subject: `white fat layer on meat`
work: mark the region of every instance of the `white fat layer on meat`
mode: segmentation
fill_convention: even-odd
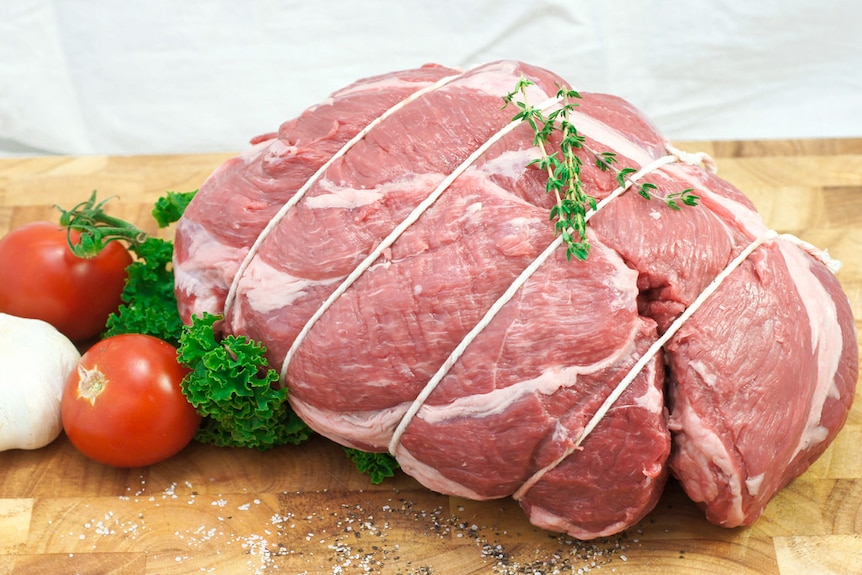
[[[332,96],[330,96],[325,99],[319,102],[308,107],[305,111],[305,113],[311,113],[321,108],[328,106],[332,106],[337,100]],[[359,91],[355,91],[358,93]]]
[[[686,187],[694,188],[699,196],[704,197],[709,196],[710,201],[723,206],[740,223],[741,227],[754,237],[761,237],[769,231],[760,214],[749,207],[723,195],[713,192],[702,178],[696,177],[692,170],[686,170],[678,164],[669,164],[661,168],[671,174],[673,178]]]
[[[528,515],[531,524],[539,528],[557,532],[564,532],[573,537],[583,540],[588,540],[600,537],[610,536],[618,533],[630,525],[630,521],[626,520],[610,524],[603,529],[598,531],[590,531],[582,528],[567,519],[538,506],[533,505],[529,507]]]
[[[265,141],[257,145],[258,147],[263,146],[267,147],[262,154],[265,160],[277,158],[287,155],[293,155],[299,148],[295,145],[288,145],[280,139],[276,139]],[[246,161],[247,164],[256,159],[258,154],[250,154],[246,153],[243,157]]]
[[[408,450],[399,443],[395,456],[403,471],[418,481],[427,488],[435,492],[446,495],[460,497],[472,500],[479,501],[489,499],[472,490],[444,476],[435,468],[415,459]]]
[[[482,208],[483,206],[481,201],[477,201],[472,203],[467,206],[464,215],[469,216],[472,220],[477,214],[481,214]]]
[[[224,304],[223,295],[218,295],[220,291],[227,292],[239,264],[247,253],[248,247],[234,247],[221,243],[197,222],[186,219],[183,223],[184,239],[188,256],[180,266],[175,266],[174,272],[176,289],[184,293],[195,294],[193,314],[199,314],[204,311],[212,313],[221,313]]]
[[[192,303],[190,315],[200,315],[204,312],[208,312],[219,316],[223,311],[224,299],[223,295],[213,290],[212,285],[202,282],[200,275],[190,273],[184,268],[176,268],[174,274],[175,278],[175,288],[178,292],[195,295]]]
[[[335,412],[317,408],[299,400],[290,393],[288,397],[292,408],[312,429],[335,442],[351,447],[366,446],[370,445],[385,451],[395,429],[409,407],[410,403],[404,403],[387,409],[365,412]]]
[[[620,258],[615,261],[614,273],[605,275],[604,282],[604,286],[611,289],[615,296],[606,310],[613,311],[623,309],[627,309],[631,306],[636,306],[638,293],[637,284],[638,272],[624,264]],[[588,238],[592,245],[597,246],[598,242],[588,227]],[[629,351],[635,353],[633,349]]]
[[[752,497],[756,497],[758,494],[765,476],[765,473],[762,473],[755,476],[748,477],[745,481],[746,488],[748,492]]]
[[[644,393],[634,399],[634,405],[651,413],[661,413],[664,408],[664,395],[661,389],[654,385],[648,385]],[[655,379],[655,364],[650,362],[647,372],[649,380],[652,381]]]
[[[691,499],[696,502],[711,502],[720,497],[726,497],[730,502],[726,515],[726,523],[731,526],[740,525],[745,517],[742,507],[742,485],[741,470],[719,435],[698,414],[686,398],[675,410],[668,427],[673,431],[683,431],[676,438],[677,457],[686,462],[686,469],[698,471],[699,476],[686,478],[686,490]],[[719,471],[713,471],[713,467]]]
[[[427,195],[441,182],[445,175],[437,173],[426,173],[413,175],[393,181],[384,183],[369,189],[357,188],[347,185],[339,184],[327,179],[320,180],[318,186],[322,193],[304,198],[304,206],[310,209],[353,209],[373,204],[393,193],[403,193],[408,191],[412,194],[421,195]]]
[[[518,63],[514,61],[500,61],[485,65],[475,69],[475,73],[470,72],[450,85],[460,88],[467,87],[494,97],[499,101],[501,97],[514,90],[522,75]],[[552,97],[536,85],[527,86],[527,98],[532,105],[538,105]]]
[[[508,220],[508,224],[517,230],[521,230],[530,226],[535,220],[533,218],[521,217],[515,217]]]
[[[470,168],[466,173],[475,172],[486,177],[493,176],[498,176],[513,181],[517,181],[524,173],[530,163],[541,156],[541,151],[537,146],[523,149],[508,150],[491,159],[484,161],[480,164]],[[515,196],[511,191],[505,190],[507,196]]]
[[[527,396],[536,394],[551,395],[559,389],[576,385],[578,376],[582,374],[589,374],[601,371],[614,365],[623,357],[633,352],[639,325],[636,321],[627,340],[627,344],[622,346],[614,353],[593,364],[585,366],[555,367],[544,370],[538,377],[521,381],[508,386],[482,394],[475,394],[459,398],[445,405],[436,405],[424,404],[416,415],[429,424],[437,425],[453,419],[472,418],[479,419],[499,415],[506,412],[513,404]]]
[[[835,304],[831,296],[811,270],[812,260],[796,245],[779,239],[776,243],[787,263],[789,272],[796,286],[808,316],[813,349],[818,367],[816,386],[810,403],[810,409],[804,430],[794,452],[794,457],[799,453],[827,439],[829,430],[820,424],[821,414],[825,403],[828,398],[840,399],[840,393],[835,380],[843,350],[843,337]]]
[[[704,383],[713,388],[718,384],[718,376],[706,366],[702,360],[693,360],[688,363],[688,367],[697,374]]]
[[[240,288],[242,295],[255,312],[263,314],[291,305],[294,301],[304,295],[309,287],[331,284],[337,282],[339,278],[317,281],[296,277],[272,267],[260,258],[254,258],[245,271],[240,284]]]
[[[648,165],[655,159],[645,150],[628,139],[622,132],[587,114],[574,109],[569,114],[569,121],[577,127],[579,132],[586,135],[600,144],[606,149],[614,150],[618,155],[627,157],[642,166]]]
[[[460,398],[446,405],[423,405],[417,416],[432,425],[441,424],[451,419],[470,418],[479,419],[503,414],[515,403],[526,396],[537,394],[550,395],[561,388],[574,386],[580,373],[593,371],[575,366],[563,369],[555,368],[546,370],[536,378],[522,381],[506,387],[482,394],[476,394]]]
[[[246,165],[248,165],[258,161],[261,154],[272,155],[276,155],[270,152],[270,148],[279,151],[288,147],[280,140],[276,139],[274,140],[265,140],[251,145],[239,153],[237,157],[243,160]]]
[[[404,78],[388,75],[382,75],[375,78],[370,78],[347,86],[333,93],[330,98],[321,103],[316,105],[313,109],[322,105],[333,102],[334,100],[365,93],[377,93],[383,91],[398,90],[404,88],[419,90],[432,83],[428,81],[411,81]]]
[[[320,187],[331,193],[321,194],[305,198],[305,207],[312,209],[326,209],[333,208],[350,209],[372,204],[383,198],[384,194],[378,189],[359,189],[345,186],[341,187],[337,187],[333,185],[327,180],[320,181]]]

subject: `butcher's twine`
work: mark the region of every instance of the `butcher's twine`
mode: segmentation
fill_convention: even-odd
[[[444,77],[433,83],[414,92],[385,111],[367,125],[326,161],[281,208],[271,219],[260,233],[244,258],[235,274],[225,300],[223,316],[227,318],[235,300],[239,282],[264,241],[289,211],[300,202],[309,189],[322,177],[332,164],[342,157],[359,142],[375,127],[395,113],[422,96],[447,84],[462,75],[457,74]]]
[[[768,230],[765,234],[757,238],[746,246],[710,283],[684,311],[635,363],[588,422],[574,443],[570,445],[560,457],[547,466],[539,470],[525,482],[513,496],[516,500],[522,498],[525,493],[548,472],[555,468],[570,455],[579,449],[584,440],[595,428],[619,398],[640,373],[664,346],[730,275],[737,268],[762,244],[777,237],[776,231]]]
[[[375,248],[342,282],[319,307],[306,323],[293,342],[284,359],[281,372],[281,380],[285,382],[290,362],[308,334],[315,324],[341,295],[366,271],[371,267],[383,252],[387,249],[412,225],[425,213],[450,186],[453,182],[494,144],[507,134],[519,126],[521,122],[510,122],[492,136],[469,156],[452,172],[421,202],[408,214],[406,218],[395,227]],[[537,106],[542,112],[559,103],[559,98],[552,98]]]
[[[388,446],[389,452],[394,455],[404,432],[429,396],[463,354],[469,346],[490,323],[497,314],[515,295],[523,285],[562,245],[562,236],[558,235],[552,243],[517,276],[506,291],[495,301],[482,318],[465,336],[454,349],[409,407],[396,428]],[[655,160],[627,178],[624,186],[619,186],[597,204],[595,208],[588,211],[584,219],[588,221],[603,208],[628,190],[642,178],[666,165],[681,161],[690,162],[709,170],[714,169],[715,163],[706,153],[690,154],[678,154],[678,150],[667,144],[669,154]],[[650,359],[645,359],[625,383],[607,407],[595,419],[589,433],[616,400]],[[553,466],[541,471],[542,475],[560,463],[556,462]],[[578,443],[582,442],[587,434],[583,434]]]
[[[494,302],[481,319],[464,337],[454,349],[409,407],[396,428],[388,446],[390,453],[394,454],[403,434],[416,414],[436,387],[454,366],[469,346],[490,323],[497,314],[515,295],[526,282],[562,245],[562,236],[558,235],[553,242],[546,247],[515,279],[501,296]],[[627,178],[625,186],[619,186],[586,214],[585,220],[589,221],[602,208],[621,195],[639,180],[663,166],[681,160],[676,154],[668,154],[652,162]],[[689,155],[688,157],[700,163],[700,156]]]
[[[638,360],[607,397],[572,444],[552,463],[534,473],[512,497],[519,500],[547,473],[551,471],[578,449],[628,387],[686,322],[736,269],[761,245],[778,237],[791,241],[818,259],[835,273],[841,264],[812,245],[792,236],[769,230],[745,247],[713,280]],[[336,300],[348,290],[401,235],[425,213],[459,176],[478,160],[489,148],[521,124],[521,120],[513,120],[493,135],[470,155],[451,173],[395,228],[377,246],[342,282],[319,307],[301,329],[285,356],[280,374],[281,381],[285,381],[290,363],[310,331]],[[395,455],[404,432],[429,397],[472,343],[526,282],[562,246],[562,238],[559,234],[517,277],[452,351],[408,408],[395,429],[388,447],[390,453]],[[410,103],[460,77],[456,74],[445,77],[413,93],[387,110],[367,125],[321,166],[273,217],[258,236],[238,268],[226,298],[224,312],[226,318],[235,301],[239,281],[266,238],[289,211],[298,204],[306,193],[325,173],[332,164],[342,157],[375,127]],[[625,179],[624,185],[618,187],[586,214],[586,221],[644,177],[669,164],[680,162],[699,166],[714,174],[717,170],[715,161],[705,152],[691,153],[677,149],[668,142],[664,144],[667,154],[646,165]],[[538,105],[537,109],[545,111],[560,103],[560,98],[553,97]]]

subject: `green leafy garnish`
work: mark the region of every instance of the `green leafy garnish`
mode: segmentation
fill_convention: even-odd
[[[121,297],[122,303],[117,310],[108,317],[106,328],[101,336],[106,337],[127,333],[139,333],[155,336],[177,346],[183,325],[178,312],[176,299],[174,294],[172,269],[173,243],[159,238],[149,237],[134,249],[137,258],[127,268],[128,278]]]
[[[157,201],[151,213],[159,226],[163,228],[179,220],[185,212],[185,210],[197,193],[197,190],[187,192],[167,192],[165,196],[160,197]]]
[[[273,385],[280,378],[275,370],[268,367],[265,357],[266,347],[246,337],[229,335],[219,340],[213,325],[222,318],[205,312],[201,317],[193,316],[191,325],[183,330],[178,351],[179,360],[193,370],[182,381],[183,393],[205,419],[196,437],[201,442],[224,446],[254,447],[262,450],[285,444],[298,444],[308,439],[312,434],[311,430],[293,411],[286,400],[287,390]]]
[[[699,198],[694,192],[694,188],[689,188],[680,192],[672,193],[662,198],[665,204],[670,208],[678,211],[682,208],[678,203],[680,200],[684,205],[691,206],[697,206]],[[650,200],[654,197],[652,192],[658,189],[656,185],[649,182],[645,182],[639,185],[637,193],[645,199]],[[631,175],[638,171],[633,168],[623,168],[618,172],[616,180],[620,187],[625,187],[628,183],[626,179]]]
[[[348,457],[355,465],[359,471],[370,476],[370,481],[374,484],[379,484],[389,477],[393,477],[400,466],[395,458],[388,453],[374,453],[345,447],[344,450]]]
[[[636,168],[632,168],[622,168],[617,174],[616,180],[617,184],[621,187],[625,187],[627,184],[627,177],[637,172]]]
[[[535,83],[522,76],[515,89],[504,97],[505,105],[515,104],[520,110],[512,119],[529,123],[534,133],[534,144],[540,148],[542,156],[532,162],[548,173],[546,191],[555,195],[556,203],[551,210],[550,219],[555,222],[555,232],[561,236],[566,247],[566,257],[570,260],[573,256],[584,261],[589,255],[589,244],[586,237],[586,216],[588,209],[596,209],[596,200],[587,194],[580,176],[582,162],[575,152],[583,147],[584,139],[568,119],[569,113],[578,105],[573,101],[580,98],[580,94],[573,90],[560,87],[557,96],[561,101],[562,106],[545,116],[541,110],[532,106],[527,99],[527,88]],[[557,129],[558,122],[562,137],[560,144],[561,159],[556,152],[548,153],[547,148],[551,136]],[[600,160],[609,165],[614,160],[614,155],[603,155]]]
[[[172,267],[173,244],[166,240],[150,236],[130,223],[105,213],[104,208],[107,199],[97,203],[95,190],[88,200],[80,203],[69,210],[61,209],[60,224],[71,230],[79,231],[82,239],[76,244],[69,243],[73,252],[80,257],[93,257],[111,241],[123,241],[135,256],[134,260],[127,268],[128,278],[121,297],[122,305],[108,318],[103,337],[129,333],[137,333],[155,336],[177,346],[183,325],[178,312],[174,291],[174,279]],[[183,193],[169,192],[156,203],[152,215],[161,228],[176,222],[197,191]]]
[[[287,400],[287,389],[277,386],[278,374],[268,366],[263,345],[244,336],[219,336],[216,327],[221,317],[207,313],[192,318],[191,325],[184,325],[180,318],[174,293],[173,242],[151,236],[129,223],[104,213],[105,200],[97,202],[95,190],[90,198],[68,210],[61,209],[60,224],[81,234],[79,242],[68,244],[78,257],[94,257],[111,241],[123,241],[134,255],[134,260],[127,268],[128,278],[118,311],[109,317],[103,337],[127,333],[149,334],[169,342],[178,348],[178,360],[191,370],[181,384],[184,394],[204,418],[195,440],[222,446],[247,447],[263,450],[282,445],[303,443],[314,433],[292,410]],[[345,448],[345,452],[361,472],[368,474],[374,484],[394,475],[399,466],[391,455]],[[179,220],[196,191],[181,193],[169,192],[157,201],[151,215],[160,227],[165,227]]]
[[[681,209],[677,202],[677,200],[681,201],[684,205],[691,206],[698,206],[697,202],[701,198],[693,193],[695,189],[689,188],[680,192],[669,194],[665,199],[665,203],[671,208],[677,210]]]
[[[617,162],[616,153],[608,151],[598,153],[595,158],[595,163],[602,171],[606,171],[612,168],[612,164]]]
[[[534,131],[534,144],[539,147],[542,156],[530,162],[547,172],[546,192],[555,194],[556,202],[550,212],[550,219],[555,222],[555,233],[561,236],[566,249],[566,256],[569,261],[573,256],[580,260],[588,259],[590,246],[586,236],[587,214],[589,210],[595,210],[597,205],[595,198],[586,193],[581,177],[582,160],[575,152],[585,148],[585,139],[571,122],[568,117],[577,105],[574,100],[582,98],[577,91],[558,86],[557,98],[562,105],[546,116],[541,110],[529,104],[527,89],[535,83],[522,76],[513,91],[503,96],[504,108],[512,104],[520,109],[511,120],[527,123]],[[662,197],[666,205],[675,210],[681,210],[679,202],[688,206],[696,206],[699,199],[692,188]],[[590,149],[594,156],[595,165],[603,171],[611,170],[617,161],[616,152],[595,152]],[[624,189],[629,183],[626,179],[639,170],[627,166],[617,172],[617,183]],[[652,199],[656,185],[646,182],[639,185],[637,193],[647,200]],[[557,130],[562,134],[559,146],[562,158],[558,154],[547,150],[551,137]]]

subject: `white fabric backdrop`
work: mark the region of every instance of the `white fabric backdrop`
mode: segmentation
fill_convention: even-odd
[[[4,0],[0,9],[0,154],[115,154],[229,151],[242,150],[253,135],[274,130],[279,124],[356,78],[433,62],[462,68],[501,58],[519,59],[553,69],[582,91],[607,91],[624,97],[646,112],[667,136],[675,140],[862,136],[862,2],[855,0],[729,0],[705,2],[686,0],[329,0],[325,2],[260,0]]]

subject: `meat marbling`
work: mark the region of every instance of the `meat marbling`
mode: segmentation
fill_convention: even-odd
[[[264,341],[272,367],[280,370],[290,353],[283,380],[292,406],[314,430],[342,444],[375,451],[391,450],[405,471],[435,491],[478,499],[515,496],[534,524],[585,539],[616,533],[638,522],[655,506],[670,471],[714,523],[731,527],[753,522],[781,487],[804,471],[825,449],[845,422],[858,374],[856,333],[848,300],[820,252],[792,238],[768,236],[684,323],[673,323],[746,246],[769,232],[749,199],[696,161],[672,161],[645,176],[663,195],[694,187],[701,205],[676,211],[628,190],[593,215],[589,227],[590,254],[586,261],[569,261],[558,248],[486,323],[482,316],[555,238],[547,214],[554,201],[545,191],[546,175],[529,162],[540,155],[528,126],[518,126],[469,163],[438,199],[326,308],[291,352],[296,338],[321,305],[394,228],[476,150],[510,122],[513,112],[500,104],[522,75],[536,83],[528,91],[533,104],[550,99],[566,81],[544,69],[504,60],[462,72],[436,65],[387,74],[353,83],[269,134],[256,138],[248,151],[220,167],[204,184],[176,229],[176,290],[183,319],[205,312],[225,315],[224,331]],[[644,116],[624,100],[607,95],[584,93],[571,117],[584,139],[582,178],[590,195],[602,200],[618,188],[615,170],[599,170],[590,154],[607,150],[617,153],[617,167],[643,168],[675,151]],[[584,430],[612,390],[627,377],[631,382],[586,436]],[[486,324],[446,371],[437,372],[477,323]],[[631,368],[664,333],[672,337],[639,371]],[[413,402],[435,376],[438,382],[422,402]]]

